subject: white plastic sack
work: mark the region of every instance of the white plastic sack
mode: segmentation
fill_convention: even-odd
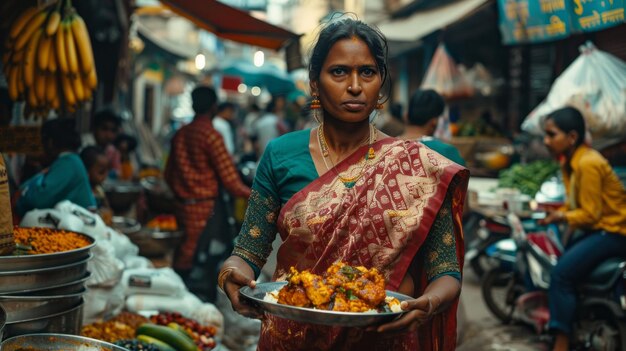
[[[107,320],[119,314],[123,310],[125,299],[123,288],[119,284],[110,288],[89,288],[83,296],[84,300],[83,311],[83,325],[102,320]]]
[[[595,48],[592,43],[588,43],[580,48],[581,54],[555,81],[546,99],[533,110],[522,124],[522,129],[527,132],[538,135],[543,135],[543,122],[546,115],[558,109],[568,106],[576,107],[584,116],[588,127],[594,139],[604,139],[623,136],[626,131],[626,63],[611,55]]]
[[[125,257],[124,256],[123,260],[126,269],[139,269],[154,268],[153,264],[152,263],[148,258],[141,256],[135,256],[129,255]]]
[[[98,240],[92,250],[93,258],[88,263],[88,269],[91,275],[86,283],[88,286],[111,287],[117,285],[121,278],[125,267],[124,263],[115,256],[115,250],[108,240]]]
[[[127,297],[125,305],[127,310],[134,312],[138,312],[144,310],[157,310],[163,312],[178,312],[186,316],[190,315],[203,304],[200,299],[189,291],[184,291],[182,296],[168,296],[148,294],[135,294]]]
[[[88,210],[67,200],[65,200],[56,204],[55,209],[65,213],[69,213],[75,215],[83,221],[83,233],[91,236],[98,240],[105,238],[107,227],[99,215]]]
[[[138,246],[131,242],[129,238],[125,235],[107,226],[106,235],[109,241],[115,250],[116,257],[122,260],[128,256],[137,256],[139,251]]]
[[[20,227],[43,227],[57,229],[61,229],[78,232],[82,232],[84,227],[83,222],[80,218],[70,213],[65,213],[55,209],[36,209],[28,212],[24,215],[20,223]]]
[[[186,291],[185,285],[181,277],[169,267],[157,269],[152,268],[134,269],[125,269],[121,282],[124,287],[126,296],[137,294],[162,295],[176,297],[184,295]]]

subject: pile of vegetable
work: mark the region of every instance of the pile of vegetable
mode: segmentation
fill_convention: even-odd
[[[518,189],[524,194],[534,196],[539,191],[542,184],[551,177],[556,175],[560,168],[557,162],[550,160],[540,160],[525,164],[516,164],[507,169],[502,171],[499,174],[498,185],[499,188],[514,188]]]

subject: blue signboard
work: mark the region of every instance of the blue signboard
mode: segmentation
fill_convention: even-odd
[[[624,23],[624,8],[626,0],[498,0],[499,22],[504,44],[511,44],[534,43],[562,39],[573,33],[596,31]]]
[[[572,0],[573,5],[571,10],[572,16],[572,22],[573,28],[577,31],[582,31],[586,32],[599,30],[614,26],[619,24],[624,23],[624,0]]]
[[[570,17],[567,8],[567,4],[566,0],[498,0],[500,20],[500,28],[503,35],[503,40],[505,44],[511,44],[533,42],[540,42],[567,37],[571,33]]]

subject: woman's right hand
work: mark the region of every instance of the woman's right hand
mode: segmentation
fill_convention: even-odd
[[[224,278],[222,287],[225,293],[231,302],[232,307],[235,311],[244,316],[249,318],[262,319],[263,317],[263,311],[258,308],[247,303],[240,298],[240,288],[244,286],[248,286],[251,288],[256,288],[256,281],[237,267],[231,267],[227,268],[222,268],[222,270],[230,269]]]

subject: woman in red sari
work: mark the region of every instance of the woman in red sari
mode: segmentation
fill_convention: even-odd
[[[321,32],[310,61],[309,74],[313,101],[311,106],[320,123],[318,128],[290,133],[272,141],[268,146],[259,164],[245,220],[231,257],[224,263],[217,282],[231,300],[234,309],[243,315],[263,319],[258,350],[454,350],[456,345],[456,307],[458,302],[463,258],[463,240],[461,228],[461,216],[468,178],[467,171],[417,142],[397,140],[377,131],[369,122],[371,112],[381,106],[381,93],[388,75],[386,60],[387,46],[383,35],[360,21],[345,19],[331,23]],[[386,289],[416,297],[400,305],[407,312],[400,318],[387,324],[365,328],[330,327],[297,322],[266,315],[240,301],[238,289],[246,285],[255,287],[255,279],[270,253],[277,231],[283,240],[277,254],[277,268],[272,280],[285,280],[290,267],[321,274],[337,260],[354,266],[376,267],[386,278]]]

